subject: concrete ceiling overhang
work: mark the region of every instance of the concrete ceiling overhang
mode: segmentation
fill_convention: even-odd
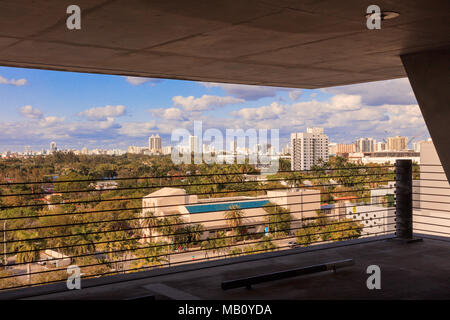
[[[250,84],[307,88],[315,88],[406,77],[400,55],[431,50],[450,44],[450,0],[304,0],[153,0],[48,0],[44,1],[18,0],[0,0],[0,65],[70,71]],[[399,18],[382,21],[380,30],[369,30],[366,26],[366,8],[376,3],[382,10],[400,12]],[[68,30],[66,26],[66,7],[74,3],[81,7],[81,30]]]

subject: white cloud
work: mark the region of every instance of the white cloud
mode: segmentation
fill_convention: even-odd
[[[225,97],[206,95],[201,96],[203,97],[197,98],[190,96],[186,97],[178,96],[174,96],[172,99],[175,106],[179,106],[183,108],[188,111],[204,111],[213,109],[217,107],[224,107],[222,106],[246,102],[242,99],[227,96]]]
[[[302,90],[300,89],[296,89],[289,92],[289,97],[292,101],[296,101],[300,98],[302,94]]]
[[[121,127],[118,131],[117,133],[124,136],[131,137],[145,137],[156,131],[155,130],[156,126],[156,122],[154,121],[150,121],[146,122],[131,122],[123,123]]]
[[[86,110],[80,113],[79,112],[79,116],[82,116],[89,120],[107,120],[108,118],[115,117],[123,116],[126,112],[126,107],[122,105],[112,106],[108,105],[104,107],[97,107]]]
[[[50,116],[43,118],[40,123],[41,126],[49,126],[54,125],[59,123],[64,122],[65,118],[63,117],[59,118],[55,116]]]
[[[8,84],[16,86],[22,86],[27,84],[27,80],[25,78],[17,79],[7,79],[3,77],[0,74],[0,84]]]
[[[43,114],[39,109],[35,108],[30,105],[27,105],[20,108],[20,113],[24,116],[31,119],[39,119],[43,118]]]
[[[172,107],[170,108],[165,109],[167,108],[154,109],[148,110],[150,112],[155,116],[162,119],[167,120],[183,120],[184,118],[184,114],[183,110],[176,108]]]
[[[268,106],[264,106],[257,108],[244,108],[237,111],[231,112],[232,116],[241,117],[247,120],[254,120],[273,119],[277,118],[285,111],[285,107],[284,107],[276,102],[274,102]]]
[[[331,101],[331,108],[338,110],[356,110],[360,109],[361,105],[361,96],[355,95],[339,94],[334,96],[330,99]]]
[[[161,79],[148,78],[142,77],[138,77],[129,76],[125,77],[125,80],[132,85],[136,86],[139,85],[149,82],[150,83],[153,85],[156,85],[154,84],[164,81]]]
[[[402,79],[398,79],[374,82],[327,88],[321,90],[325,92],[333,94],[341,94],[360,95],[362,99],[363,104],[376,106],[374,105],[394,104],[398,105],[417,104],[416,100],[408,79],[403,77]]]

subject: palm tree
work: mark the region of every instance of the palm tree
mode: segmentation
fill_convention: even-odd
[[[190,225],[185,227],[184,229],[188,236],[188,240],[189,244],[195,245],[198,244],[199,241],[204,231],[204,229],[203,225],[199,224],[193,224],[195,225]]]
[[[158,226],[158,220],[154,213],[155,212],[145,211],[142,212],[143,218],[144,219],[139,220],[142,227],[144,227],[148,229],[149,231],[149,242],[152,242],[153,238],[152,237],[154,228]]]
[[[230,206],[229,210],[224,212],[224,218],[227,219],[227,225],[233,229],[233,235],[236,236],[238,235],[238,228],[242,226],[244,213],[243,212],[240,208],[240,207],[236,205],[231,205],[233,206]],[[237,240],[233,236],[233,241]]]
[[[169,216],[158,220],[158,228],[160,233],[165,236],[169,238],[173,244],[186,242],[186,233],[182,233],[183,226],[182,228],[183,221],[180,217],[176,216]]]
[[[201,242],[201,247],[203,251],[204,249],[205,254],[205,258],[208,258],[208,251],[211,250],[213,251],[213,255],[215,250],[216,246],[216,239],[212,238],[207,238],[205,241]]]
[[[91,231],[86,225],[76,226],[72,229],[72,233],[78,235],[76,236],[69,237],[69,243],[74,246],[68,249],[74,255],[81,255],[92,252],[95,252],[96,248],[95,247],[95,242],[93,238],[92,239],[92,234],[85,234]]]
[[[14,244],[14,251],[18,251],[17,256],[17,263],[27,263],[27,274],[28,282],[31,283],[31,262],[38,260],[40,256],[39,251],[42,247],[42,241],[33,239],[38,238],[38,234],[36,231],[30,232],[20,231],[16,234],[19,241]]]
[[[136,265],[137,263],[138,268],[145,266],[158,266],[163,265],[164,262],[168,262],[167,254],[165,257],[164,255],[168,250],[165,242],[158,242],[153,245],[148,247],[144,247],[137,250],[136,253],[137,257],[141,259],[137,261]]]

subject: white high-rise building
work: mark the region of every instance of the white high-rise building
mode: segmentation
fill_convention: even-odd
[[[50,152],[53,153],[57,151],[57,147],[56,142],[51,142],[50,145]]]
[[[163,155],[168,155],[172,154],[172,146],[166,146],[162,148],[162,151]]]
[[[394,137],[388,137],[387,140],[387,150],[390,151],[403,151],[408,149],[408,137],[396,136]]]
[[[323,133],[323,128],[307,128],[306,133],[291,133],[291,170],[308,170],[321,159],[324,161],[329,161],[329,137]]]
[[[384,142],[377,142],[376,146],[376,150],[374,151],[379,152],[386,151],[387,147],[387,144]]]
[[[149,138],[149,150],[152,152],[156,152],[161,153],[162,151],[162,143],[161,138],[157,133],[155,137],[155,135],[153,135],[150,137]]]
[[[189,150],[192,154],[192,152],[197,153],[199,152],[199,140],[197,136],[192,136],[192,134],[189,138]]]
[[[375,152],[376,150],[376,140],[372,138],[361,138],[355,142],[356,148],[356,152]]]

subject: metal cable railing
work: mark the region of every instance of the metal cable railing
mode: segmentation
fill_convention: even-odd
[[[384,234],[395,234],[396,218],[395,174],[393,165],[384,166],[360,166],[340,168],[323,168],[301,171],[280,171],[277,175],[258,180],[249,179],[250,172],[139,177],[120,177],[113,179],[83,179],[0,183],[0,227],[3,223],[3,239],[0,243],[4,265],[0,273],[0,290],[13,289],[67,280],[66,266],[74,263],[83,270],[84,278],[139,271],[176,265],[291,248]],[[97,190],[91,186],[80,188],[79,184],[100,181],[127,181],[132,184]],[[51,197],[41,204],[32,197],[60,195],[60,199]],[[63,184],[59,190],[43,191],[34,189]],[[184,189],[184,192],[169,193],[175,189]]]
[[[450,186],[441,165],[437,164],[422,164],[419,166],[427,168],[420,171],[421,175],[419,179],[415,179],[419,182],[420,191],[414,190],[413,195],[414,199],[413,204],[413,218],[414,230],[423,234],[428,234],[438,236],[446,236],[450,235]],[[431,170],[428,168],[434,168]]]

